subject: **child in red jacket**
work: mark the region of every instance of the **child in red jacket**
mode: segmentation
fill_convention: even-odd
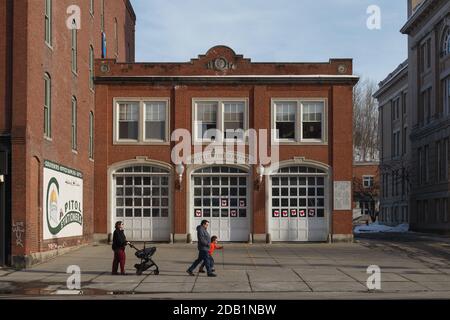
[[[211,242],[209,252],[209,256],[211,268],[212,273],[213,272],[215,271],[214,266],[214,260],[212,256],[214,251],[217,249],[223,249],[223,246],[219,246],[218,243],[218,237],[216,236],[212,236],[211,238]],[[204,262],[203,262],[199,270],[200,273],[204,273],[204,266],[205,266]]]

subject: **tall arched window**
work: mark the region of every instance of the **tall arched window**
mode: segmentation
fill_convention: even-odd
[[[94,90],[94,50],[92,45],[90,45],[89,50],[89,83],[90,89]]]
[[[49,74],[45,72],[44,77],[44,136],[48,138],[51,138],[51,78]]]
[[[441,53],[443,57],[444,57],[450,54],[450,27],[447,26],[443,34],[442,40],[442,44]]]
[[[72,150],[77,150],[77,100],[75,96],[73,96],[72,99],[72,119],[71,123],[72,131]]]
[[[77,61],[77,27],[75,19],[74,19],[72,23],[71,38],[71,57],[72,71],[75,73],[77,73],[77,66],[78,68]]]

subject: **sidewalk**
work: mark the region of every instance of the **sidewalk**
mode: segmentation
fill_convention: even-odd
[[[185,271],[197,255],[196,246],[188,244],[158,244],[154,259],[160,268],[160,275],[135,276],[133,265],[137,262],[132,249],[127,248],[127,268],[128,276],[110,276],[112,252],[108,245],[101,245],[85,247],[25,271],[0,270],[0,295],[4,298],[41,296],[54,297],[59,294],[58,290],[67,290],[66,283],[69,275],[65,272],[68,266],[77,265],[81,268],[83,297],[89,296],[119,298],[135,297],[193,299],[201,298],[254,299],[294,299],[349,298],[353,299],[390,298],[450,298],[450,268],[447,261],[431,266],[394,250],[385,250],[381,247],[371,247],[359,243],[343,244],[275,244],[269,245],[225,244],[225,249],[216,251],[215,257],[217,278],[208,278],[204,273],[194,277],[187,275]],[[368,275],[365,271],[369,265],[378,265],[382,272],[381,291],[369,291],[366,285]]]

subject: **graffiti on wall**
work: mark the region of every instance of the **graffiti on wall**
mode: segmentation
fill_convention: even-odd
[[[23,235],[25,232],[24,222],[20,221],[18,222],[14,222],[13,224],[12,231],[15,236],[16,242],[16,246],[19,247],[24,247],[23,240]]]

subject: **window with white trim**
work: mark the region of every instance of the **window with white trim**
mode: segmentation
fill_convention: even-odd
[[[52,135],[51,131],[52,127],[51,122],[51,79],[49,74],[45,72],[44,77],[44,136],[50,139]]]
[[[89,50],[89,85],[90,89],[94,90],[94,50],[92,45],[90,45]]]
[[[296,141],[296,129],[295,131],[296,124],[297,102],[275,102],[275,120],[276,138],[280,140],[285,140]]]
[[[131,140],[138,141],[139,137],[139,103],[133,102],[128,103],[124,102],[118,104],[119,113],[118,126],[118,140],[125,140],[129,141]]]
[[[116,101],[115,120],[115,137],[114,141],[117,143],[145,143],[149,144],[154,143],[164,143],[168,142],[169,136],[169,104],[168,100],[160,99],[132,99],[129,101]]]
[[[442,39],[441,56],[444,57],[449,55],[450,53],[450,27],[447,27],[444,32],[443,35]]]
[[[50,46],[52,46],[52,0],[45,0],[45,42]]]
[[[94,113],[91,111],[89,114],[89,151],[88,149],[89,157],[90,159],[94,159]]]
[[[72,99],[72,117],[71,126],[72,130],[71,131],[72,133],[71,138],[72,146],[72,150],[76,151],[77,149],[77,101],[76,97],[73,96]]]
[[[322,120],[324,112],[324,106],[323,102],[306,102],[302,104],[302,140],[317,140],[321,141],[323,136],[322,131]]]
[[[285,101],[281,100],[273,102],[273,123],[272,128],[275,132],[274,137],[276,142],[325,142],[325,101],[317,100],[305,100]]]
[[[363,187],[366,188],[372,188],[374,185],[374,176],[363,176]]]
[[[244,142],[245,131],[248,129],[247,120],[247,102],[243,100],[226,99],[222,100],[216,99],[218,100],[202,100],[194,101],[194,138],[196,142],[224,141],[235,141]]]
[[[77,28],[76,21],[74,18],[72,22],[71,39],[71,59],[72,71],[75,73],[77,73],[78,68],[77,59]]]
[[[166,103],[162,101],[154,101],[150,102],[144,102],[145,112],[145,140],[162,141],[166,141]]]

